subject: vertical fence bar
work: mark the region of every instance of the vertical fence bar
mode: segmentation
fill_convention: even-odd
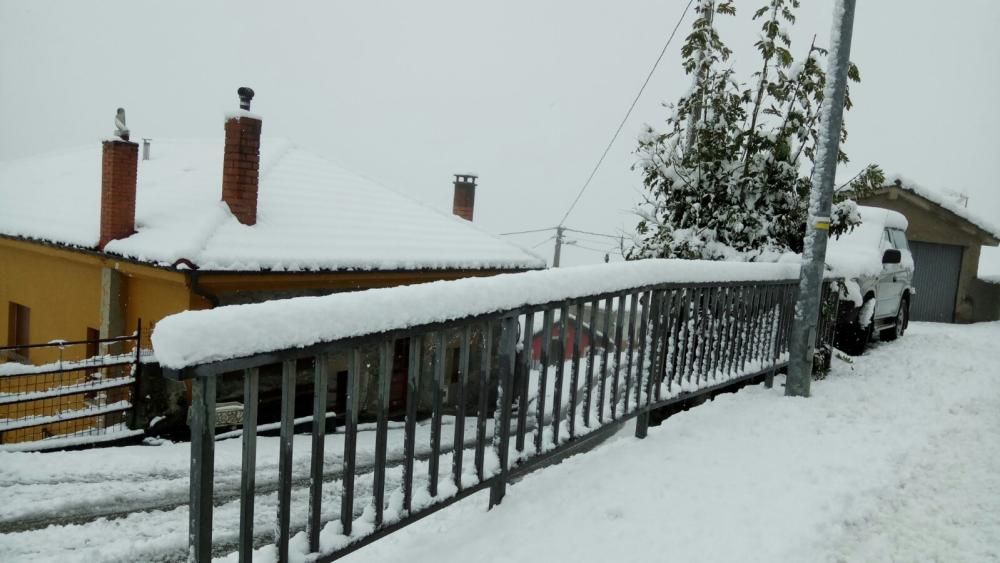
[[[672,331],[674,323],[674,311],[677,291],[672,289],[664,292],[659,316],[662,318],[659,338],[661,342],[661,349],[658,359],[658,369],[659,377],[655,394],[657,402],[663,397],[663,386],[665,382],[667,390],[671,389],[673,375],[671,362],[674,355]]]
[[[440,329],[436,334],[436,344],[434,360],[433,398],[431,428],[431,450],[429,462],[429,495],[435,497],[438,493],[440,445],[443,408],[443,392],[446,358],[446,347],[447,341],[445,331]]]
[[[693,381],[697,386],[700,376],[700,365],[701,351],[703,344],[702,332],[703,303],[705,290],[702,288],[695,288],[692,295],[692,299],[690,329],[691,330],[689,356],[688,381]]]
[[[351,535],[352,529],[355,473],[360,382],[362,375],[362,362],[361,351],[357,348],[351,349],[348,370],[346,396],[344,438],[343,473],[342,479],[341,512],[340,516],[342,531],[345,536]]]
[[[725,361],[723,369],[728,379],[733,376],[733,360],[735,355],[738,324],[738,313],[740,302],[740,287],[736,286],[730,288],[726,315],[727,321],[727,341],[725,351]]]
[[[790,285],[787,290],[786,317],[786,330],[784,346],[784,352],[790,352],[791,344],[791,335],[792,325],[794,321],[794,314],[797,297],[797,286]]]
[[[608,379],[608,367],[609,349],[612,345],[611,340],[611,328],[610,324],[612,315],[613,298],[610,297],[605,299],[604,303],[603,342],[598,392],[598,409],[597,416],[599,422],[604,423],[604,417],[603,412],[607,401],[606,392],[606,386]],[[589,409],[589,400],[588,402],[588,411]]]
[[[548,369],[550,360],[549,356],[551,345],[551,333],[553,318],[552,310],[546,310],[543,314],[543,322],[540,349],[540,363],[536,401],[536,428],[535,443],[536,453],[540,454],[543,448],[544,418],[546,401]]]
[[[735,360],[737,373],[739,375],[744,374],[746,352],[751,303],[753,298],[752,286],[743,286],[741,298],[738,305],[739,315],[737,343],[737,352]]]
[[[652,332],[648,375],[646,381],[646,407],[654,403],[654,386],[658,388],[660,361],[663,349],[662,343],[663,317],[663,302],[667,292],[662,290],[654,291],[651,309],[651,328]]]
[[[771,340],[768,352],[770,363],[770,368],[765,379],[765,388],[769,389],[773,387],[774,376],[778,366],[778,359],[780,344],[780,339],[783,322],[783,298],[784,296],[783,285],[775,285],[772,302],[773,322],[771,333]]]
[[[682,381],[680,370],[682,366],[681,357],[682,350],[683,318],[684,289],[672,290],[671,305],[668,311],[669,319],[668,327],[669,347],[669,372],[668,389],[672,389],[675,383],[680,385]]]
[[[242,428],[242,453],[239,540],[238,555],[240,563],[248,563],[252,562],[255,485],[257,417],[258,404],[259,372],[258,368],[251,368],[244,371],[244,398]]]
[[[706,372],[706,381],[717,381],[715,365],[715,353],[719,345],[721,338],[719,322],[719,311],[723,293],[723,287],[715,287],[710,292],[710,296],[708,314],[708,338],[709,344],[707,349]]]
[[[714,287],[710,287],[706,291],[703,327],[704,343],[700,368],[704,379],[706,383],[713,379],[713,368],[712,364],[714,347],[716,346],[718,338],[715,324],[716,320],[716,310],[718,302],[720,288]]]
[[[763,356],[764,327],[766,317],[767,285],[762,285],[758,287],[758,298],[755,316],[756,328],[755,332],[756,334],[754,353],[755,358],[762,360]],[[761,364],[756,371],[763,369],[763,364]]]
[[[586,388],[585,391],[585,405],[583,414],[584,420],[584,425],[591,427],[590,414],[592,399],[595,364],[596,346],[597,340],[596,325],[598,305],[599,301],[595,300],[590,303],[590,314],[588,326],[588,336],[589,342],[587,358]]]
[[[611,345],[615,351],[614,363],[612,381],[610,412],[612,420],[617,420],[618,417],[617,412],[619,401],[620,366],[622,358],[622,346],[624,315],[626,304],[626,294],[623,293],[618,296],[617,300],[618,306],[616,315],[614,340]]]
[[[625,377],[624,402],[624,408],[623,413],[627,415],[629,411],[628,406],[629,404],[631,385],[633,378],[633,365],[635,361],[636,349],[636,338],[635,327],[640,314],[638,310],[639,292],[631,293],[630,302],[628,328],[628,353]]]
[[[516,450],[523,453],[525,447],[525,435],[527,431],[527,423],[529,400],[529,387],[531,370],[534,313],[530,312],[525,315],[525,328],[521,342],[521,352],[518,356],[517,373],[521,374],[518,380],[518,412]],[[543,427],[539,426],[538,431]]]
[[[653,291],[647,291],[644,296],[639,332],[639,352],[637,362],[635,378],[635,407],[639,412],[636,421],[636,427],[635,434],[637,438],[645,438],[648,432],[649,414],[648,408],[643,405],[641,398],[643,375],[643,370],[645,358],[647,329],[650,316],[650,307],[653,297]]]
[[[584,304],[581,302],[576,305],[575,328],[573,332],[573,338],[570,344],[572,349],[572,359],[570,383],[570,391],[569,389],[570,402],[568,414],[568,424],[569,438],[572,439],[575,434],[575,427],[577,407],[579,402],[578,397],[581,352],[583,336],[582,335],[582,327],[584,312]],[[590,391],[586,390],[588,401]]]
[[[403,507],[404,513],[409,514],[412,509],[413,474],[415,451],[415,436],[420,374],[422,362],[422,335],[416,335],[409,338],[406,407],[404,430]]]
[[[210,563],[212,558],[213,489],[214,485],[214,444],[216,389],[216,377],[195,377],[192,383],[192,398],[190,422],[191,435],[190,480],[189,552],[194,563]]]
[[[788,318],[789,302],[789,296],[790,290],[787,284],[781,284],[781,296],[779,302],[779,318],[780,322],[776,348],[775,352],[776,360],[780,360],[780,357],[784,350],[787,344],[786,323]]]
[[[314,553],[319,551],[319,536],[322,525],[321,518],[321,512],[326,424],[326,417],[328,390],[328,355],[322,354],[314,359],[313,419],[312,424],[312,444],[310,470],[309,508],[307,524],[307,533],[309,544],[309,551]]]
[[[721,288],[716,311],[718,335],[714,353],[713,364],[713,372],[717,378],[725,379],[724,366],[725,350],[728,343],[728,323],[730,311],[731,287],[728,286]]]
[[[457,490],[461,491],[463,487],[462,483],[464,444],[465,415],[466,407],[466,389],[468,381],[469,359],[469,350],[471,335],[471,325],[466,324],[460,331],[459,369],[458,386],[456,401],[456,410],[453,440],[453,452],[452,469],[453,479]]]
[[[377,529],[383,523],[387,440],[388,430],[388,415],[394,351],[394,342],[391,338],[379,343],[379,366],[377,384],[376,406],[377,410],[375,464],[373,478],[373,500],[375,512],[374,524]]]
[[[511,409],[513,390],[513,376],[515,360],[517,317],[505,317],[502,322],[500,345],[498,357],[498,381],[499,385],[498,404],[500,416],[494,427],[494,438],[493,443],[499,460],[500,474],[495,484],[491,487],[490,498],[490,507],[500,504],[505,494],[509,468],[508,463]]]
[[[488,401],[492,389],[491,380],[492,369],[491,365],[493,334],[493,325],[492,321],[487,321],[483,327],[482,334],[482,350],[479,380],[479,389],[477,409],[477,429],[475,453],[474,460],[477,476],[481,483],[485,478],[484,464]]]
[[[559,331],[557,360],[553,405],[552,427],[553,435],[553,445],[558,445],[560,440],[561,407],[563,382],[564,378],[565,356],[566,335],[568,323],[568,316],[569,306],[565,302],[560,309]]]
[[[678,335],[680,344],[679,353],[679,366],[678,377],[679,381],[686,381],[690,382],[690,373],[691,367],[689,358],[692,341],[692,308],[694,288],[686,288],[680,316],[679,318],[681,325]]]
[[[780,322],[778,311],[778,305],[780,294],[780,287],[776,284],[772,284],[770,288],[767,312],[767,339],[765,348],[763,352],[766,358],[766,363],[769,369],[769,373],[773,380],[773,373],[776,368],[774,354],[777,338],[777,333]]]
[[[667,353],[667,344],[666,331],[669,317],[665,314],[671,304],[669,302],[672,298],[672,291],[666,290],[660,292],[656,300],[655,319],[652,326],[653,333],[652,342],[653,346],[651,350],[650,377],[647,384],[648,390],[647,403],[660,400],[661,396],[660,388],[665,372],[664,360]]]
[[[285,360],[282,364],[281,413],[279,445],[278,489],[277,498],[277,516],[275,530],[275,541],[277,548],[277,558],[279,563],[286,563],[288,559],[288,546],[290,530],[292,471],[292,455],[294,432],[294,421],[296,360]]]
[[[763,304],[765,295],[766,286],[758,285],[755,288],[755,296],[752,314],[752,324],[750,353],[751,367],[755,367],[752,362],[759,358],[759,350],[762,337],[761,333]]]

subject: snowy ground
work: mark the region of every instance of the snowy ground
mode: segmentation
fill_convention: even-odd
[[[677,561],[1000,561],[1000,383],[995,381],[1000,325],[951,326],[913,323],[910,332],[897,343],[877,346],[853,365],[838,362],[829,378],[814,385],[812,399],[784,399],[779,389],[748,388],[669,419],[642,442],[631,437],[632,427],[596,450],[530,476],[509,488],[503,506],[487,513],[484,494],[467,499],[349,556],[345,561],[578,561],[668,560]],[[188,450],[180,444],[166,447],[124,448],[55,454],[0,453],[0,520],[12,525],[45,514],[64,517],[87,502],[113,509],[170,494],[184,496]],[[0,534],[0,561],[128,561],[175,558],[186,537],[186,507],[138,512],[122,517]],[[277,456],[262,444],[261,462]],[[264,497],[257,514],[271,512]],[[305,472],[306,457],[295,462]]]

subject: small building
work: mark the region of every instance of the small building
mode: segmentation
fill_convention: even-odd
[[[454,182],[452,214],[436,211],[288,141],[261,137],[262,118],[243,108],[225,117],[225,138],[208,141],[130,141],[123,119],[116,137],[81,149],[0,163],[0,344],[16,347],[0,360],[45,364],[58,358],[21,346],[58,340],[78,341],[132,334],[141,319],[141,333],[150,333],[159,319],[181,311],[299,296],[306,296],[545,268],[544,259],[472,224],[477,176],[459,173]],[[405,380],[393,386],[405,393]]]
[[[911,307],[911,319],[917,321],[950,322],[965,323],[1000,319],[1000,286],[978,278],[981,247],[1000,245],[1000,226],[968,207],[968,196],[929,189],[902,177],[893,177],[890,184],[863,198],[858,198],[858,203],[898,211],[907,218],[909,225],[906,233],[915,265],[914,284],[916,291]]]

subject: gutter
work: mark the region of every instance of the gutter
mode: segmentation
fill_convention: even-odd
[[[186,284],[194,294],[203,298],[209,302],[211,307],[215,308],[219,306],[219,299],[217,295],[208,291],[200,284],[199,280],[202,273],[198,269],[197,265],[188,259],[184,258],[180,258],[174,262],[171,266],[175,271],[183,272],[186,276]],[[185,270],[179,270],[176,266],[183,265],[188,268]]]

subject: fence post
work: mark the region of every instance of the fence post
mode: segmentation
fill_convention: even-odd
[[[518,327],[517,317],[509,316],[502,320],[501,334],[498,358],[498,379],[499,389],[498,402],[500,417],[495,423],[493,444],[499,460],[500,472],[495,483],[491,488],[489,508],[500,504],[505,494],[508,475],[508,462],[512,397],[514,392],[513,385],[513,375],[515,364],[516,335]]]
[[[210,563],[212,559],[213,484],[214,474],[214,444],[216,385],[216,379],[212,376],[206,377],[195,377],[192,384],[192,400],[189,423],[191,432],[189,540],[189,556],[192,563]]]
[[[646,437],[648,431],[649,415],[649,410],[648,405],[642,405],[641,396],[643,379],[642,379],[646,349],[647,326],[650,319],[650,309],[653,298],[653,292],[651,291],[646,293],[641,316],[639,332],[639,354],[637,362],[636,377],[636,388],[635,393],[636,403],[636,407],[639,411],[636,420],[636,425],[635,436],[640,439]]]

